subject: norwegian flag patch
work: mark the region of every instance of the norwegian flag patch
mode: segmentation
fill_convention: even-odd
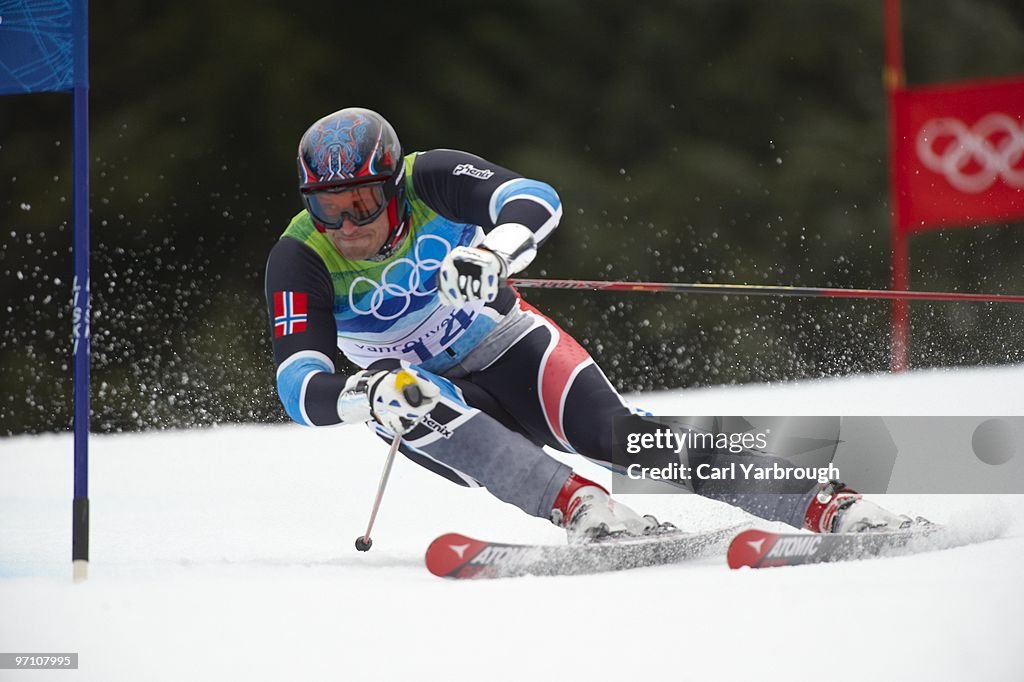
[[[273,298],[274,308],[274,332],[275,338],[306,331],[308,318],[307,313],[308,298],[307,293],[286,291],[274,292]]]

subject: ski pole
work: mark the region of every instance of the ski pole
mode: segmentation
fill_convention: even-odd
[[[374,502],[368,524],[364,535],[358,537],[355,541],[355,546],[358,551],[365,552],[371,548],[372,544],[372,539],[370,536],[378,510],[380,506],[390,473],[394,459],[398,450],[401,440],[401,434],[396,434],[392,442],[379,483],[376,498]]]
[[[513,287],[530,288],[607,291],[628,291],[668,293],[764,296],[820,297],[831,298],[947,301],[971,301],[1001,303],[1024,303],[1024,295],[1009,295],[997,294],[900,290],[854,289],[819,287],[802,287],[778,285],[634,282],[624,281],[539,279],[512,279],[508,281]]]
[[[386,488],[393,462],[400,445],[402,437],[400,433],[396,433],[390,447],[379,483],[377,492],[365,534],[355,539],[355,546],[358,551],[367,552],[372,546],[371,532]],[[414,376],[405,370],[400,370],[397,374],[395,380],[395,387],[402,391],[404,399],[414,407],[418,407],[422,401],[422,395]]]

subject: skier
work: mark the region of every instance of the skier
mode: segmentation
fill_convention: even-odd
[[[604,487],[577,474],[542,450],[544,445],[611,465],[613,417],[633,414],[586,351],[575,340],[522,298],[505,280],[528,266],[558,224],[563,210],[554,188],[466,152],[441,149],[405,155],[393,128],[381,115],[363,108],[345,108],[316,121],[301,138],[298,149],[299,191],[305,208],[294,217],[269,255],[265,281],[279,397],[291,419],[308,427],[368,422],[383,439],[401,435],[401,453],[423,466],[461,485],[483,486],[496,497],[565,528],[570,543],[591,541],[610,534],[645,535],[671,528],[612,499]],[[696,491],[741,506],[758,515],[823,532],[901,525],[904,521],[836,485],[795,495],[744,495],[728,490]],[[336,347],[360,369],[349,375],[335,370]],[[419,391],[402,390],[411,375]]]

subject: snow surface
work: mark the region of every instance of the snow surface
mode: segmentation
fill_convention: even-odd
[[[68,434],[0,439],[0,652],[79,652],[78,671],[2,671],[5,680],[573,680],[961,680],[1021,680],[1024,667],[1024,496],[884,496],[887,506],[942,522],[965,516],[1005,520],[1010,526],[1000,540],[940,552],[873,561],[765,570],[728,570],[723,558],[605,575],[454,583],[433,577],[423,568],[422,553],[431,539],[446,530],[511,541],[565,542],[561,531],[491,498],[486,491],[457,488],[402,459],[396,462],[369,553],[356,553],[352,542],[365,526],[387,447],[363,428],[310,429],[276,424],[92,437],[90,474],[92,521],[90,578],[79,585],[70,582],[71,439]],[[660,414],[933,414],[1021,415],[1024,367],[856,377],[769,386],[730,387],[632,396],[634,402]],[[689,529],[713,528],[751,518],[739,511],[692,495],[624,496],[629,504]],[[563,456],[586,475],[608,482],[608,473],[578,458]]]

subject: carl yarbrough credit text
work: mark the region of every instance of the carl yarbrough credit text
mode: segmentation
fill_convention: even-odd
[[[815,480],[823,483],[832,480],[840,480],[839,470],[832,464],[822,467],[781,466],[777,463],[773,463],[769,466],[758,466],[754,463],[734,462],[713,466],[707,463],[689,466],[673,462],[657,467],[649,467],[634,463],[626,467],[626,475],[632,480],[656,480],[671,481],[704,480],[752,480],[756,481]]]

